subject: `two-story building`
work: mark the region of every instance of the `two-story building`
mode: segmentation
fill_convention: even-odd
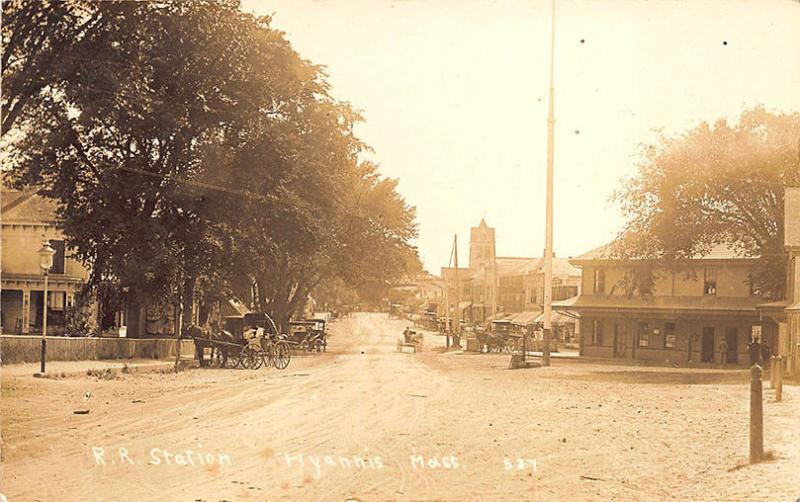
[[[611,258],[610,246],[603,246],[570,261],[582,269],[582,290],[578,297],[554,303],[554,309],[571,315],[579,314],[581,327],[580,349],[582,356],[668,362],[675,364],[750,364],[747,344],[754,338],[766,344],[772,353],[786,357],[786,373],[800,376],[800,188],[787,188],[784,194],[783,235],[787,259],[785,269],[785,297],[778,301],[767,301],[753,288],[751,279],[757,260],[738,256],[726,247],[718,247],[708,254],[689,261],[688,266],[675,271],[658,262],[647,264],[655,270],[654,281],[647,291],[630,292],[626,285],[626,274],[646,264],[641,260],[622,261]]]
[[[0,235],[2,250],[1,280],[0,293],[1,297],[0,312],[3,334],[32,334],[41,333],[45,305],[44,296],[44,276],[40,267],[38,252],[46,238],[56,251],[48,279],[48,334],[58,334],[63,332],[65,311],[75,303],[75,299],[88,275],[86,268],[78,261],[71,257],[62,234],[55,226],[56,205],[53,201],[37,195],[35,191],[24,192],[2,189]]]
[[[589,357],[616,358],[684,364],[706,363],[749,364],[747,345],[755,335],[774,347],[777,325],[763,322],[757,307],[765,301],[751,285],[750,278],[754,270],[755,259],[739,257],[722,245],[706,255],[690,261],[678,270],[636,260],[619,261],[611,257],[610,246],[603,246],[571,260],[572,264],[582,269],[582,293],[573,299],[554,303],[555,309],[579,314],[581,322],[580,354]],[[648,291],[629,291],[630,278],[635,269],[646,265],[654,267],[653,282]]]

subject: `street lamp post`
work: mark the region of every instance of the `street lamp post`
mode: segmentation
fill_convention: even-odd
[[[44,238],[42,247],[39,251],[40,261],[40,266],[44,275],[43,311],[43,327],[41,341],[41,354],[40,371],[43,375],[46,370],[46,348],[47,326],[48,281],[49,271],[52,268],[55,251],[51,246],[48,240]]]

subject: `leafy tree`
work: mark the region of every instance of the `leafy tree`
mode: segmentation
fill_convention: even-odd
[[[3,0],[2,5],[2,73],[3,86],[2,99],[2,136],[10,131],[26,110],[40,106],[43,100],[47,100],[52,88],[75,77],[84,63],[80,60],[87,55],[84,50],[87,35],[96,30],[103,30],[102,26],[106,20],[90,1],[57,1]]]
[[[715,245],[725,244],[742,256],[758,258],[758,272],[753,278],[754,286],[764,294],[773,298],[781,298],[784,292],[786,257],[783,246],[783,199],[785,187],[800,185],[800,114],[775,114],[758,107],[744,112],[735,125],[722,120],[712,125],[704,123],[680,137],[662,138],[659,144],[644,146],[637,174],[624,181],[624,188],[615,193],[614,197],[628,220],[613,248],[614,255],[623,258],[657,259],[671,267],[687,270],[688,258],[706,255]],[[630,288],[648,291],[652,282],[652,261],[630,277]]]
[[[282,138],[297,159],[271,179],[260,181],[282,188],[276,206],[270,211],[270,202],[245,200],[245,208],[235,210],[247,220],[240,225],[242,246],[238,264],[240,290],[243,294],[254,284],[257,308],[269,312],[282,325],[303,307],[310,292],[327,281],[341,279],[348,287],[356,287],[361,283],[375,277],[385,280],[402,273],[409,262],[419,264],[418,258],[407,242],[416,235],[414,212],[396,192],[396,181],[379,178],[373,164],[359,160],[359,155],[365,147],[352,134],[352,123],[359,118],[347,105],[326,98],[304,107],[303,113],[312,116],[315,129],[300,125],[287,135],[263,135],[270,140],[266,145],[255,142],[255,151],[239,151],[249,160],[236,160],[237,165],[259,166],[259,158],[284,157],[271,153],[277,136]]]
[[[281,35],[268,27],[268,18],[257,19],[238,11],[238,2],[194,1],[162,3],[96,2],[92,16],[112,20],[74,44],[92,49],[94,59],[78,59],[68,81],[51,83],[37,107],[32,107],[20,128],[25,137],[14,145],[15,161],[11,177],[18,186],[36,186],[61,203],[60,222],[78,256],[92,267],[91,287],[108,278],[144,298],[166,298],[178,290],[187,304],[192,300],[195,280],[204,273],[213,272],[231,242],[226,226],[213,213],[239,193],[236,189],[218,190],[205,181],[210,171],[204,162],[214,150],[284,104],[304,86],[301,60]],[[71,7],[75,18],[87,15],[80,1],[48,4],[56,14]],[[301,82],[287,85],[287,79]]]
[[[350,284],[371,279],[365,269],[386,277],[417,257],[407,241],[415,235],[414,212],[396,193],[396,182],[379,178],[373,165],[359,159],[368,148],[352,134],[352,125],[361,118],[346,104],[332,99],[323,69],[301,58],[267,18],[241,13],[238,1],[190,0],[179,2],[90,2],[67,0],[31,5],[27,2],[4,2],[3,78],[14,86],[2,103],[16,116],[8,123],[19,135],[7,149],[11,163],[9,178],[17,187],[36,187],[60,203],[59,222],[78,257],[91,267],[90,289],[109,284],[126,292],[131,300],[183,302],[185,312],[197,297],[208,303],[232,290],[245,298],[254,285],[259,306],[285,321],[324,278],[338,277]]]

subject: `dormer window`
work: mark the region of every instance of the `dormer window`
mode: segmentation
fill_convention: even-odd
[[[713,269],[706,268],[704,271],[704,295],[716,295],[717,285],[717,270]]]
[[[605,293],[605,270],[601,268],[596,268],[594,271],[594,293]]]

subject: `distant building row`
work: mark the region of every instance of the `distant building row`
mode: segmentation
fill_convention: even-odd
[[[749,344],[756,339],[772,353],[787,356],[790,374],[800,373],[800,189],[786,189],[785,243],[789,258],[786,269],[786,297],[779,301],[768,302],[751,284],[757,260],[739,256],[722,245],[703,256],[686,262],[679,271],[662,263],[615,259],[606,245],[575,258],[553,260],[553,307],[557,321],[578,320],[575,330],[580,356],[665,363],[683,366],[715,365],[719,364],[746,365],[750,363]],[[447,311],[471,325],[484,324],[493,319],[507,318],[523,326],[541,322],[544,278],[541,258],[496,257],[495,232],[482,220],[479,226],[471,229],[469,262],[466,268],[442,267],[441,272],[442,287],[440,315]],[[654,269],[653,283],[630,290],[630,276],[644,266]]]
[[[469,260],[467,268],[443,267],[441,272],[451,317],[457,315],[468,325],[481,325],[493,320],[505,319],[522,328],[534,326],[540,321],[543,308],[544,282],[543,258],[533,257],[496,257],[495,231],[482,220],[478,226],[471,229]],[[578,296],[581,285],[581,272],[566,259],[553,258],[553,300],[562,300]],[[574,333],[575,320],[570,318],[563,318],[563,323],[571,325],[568,332]]]

